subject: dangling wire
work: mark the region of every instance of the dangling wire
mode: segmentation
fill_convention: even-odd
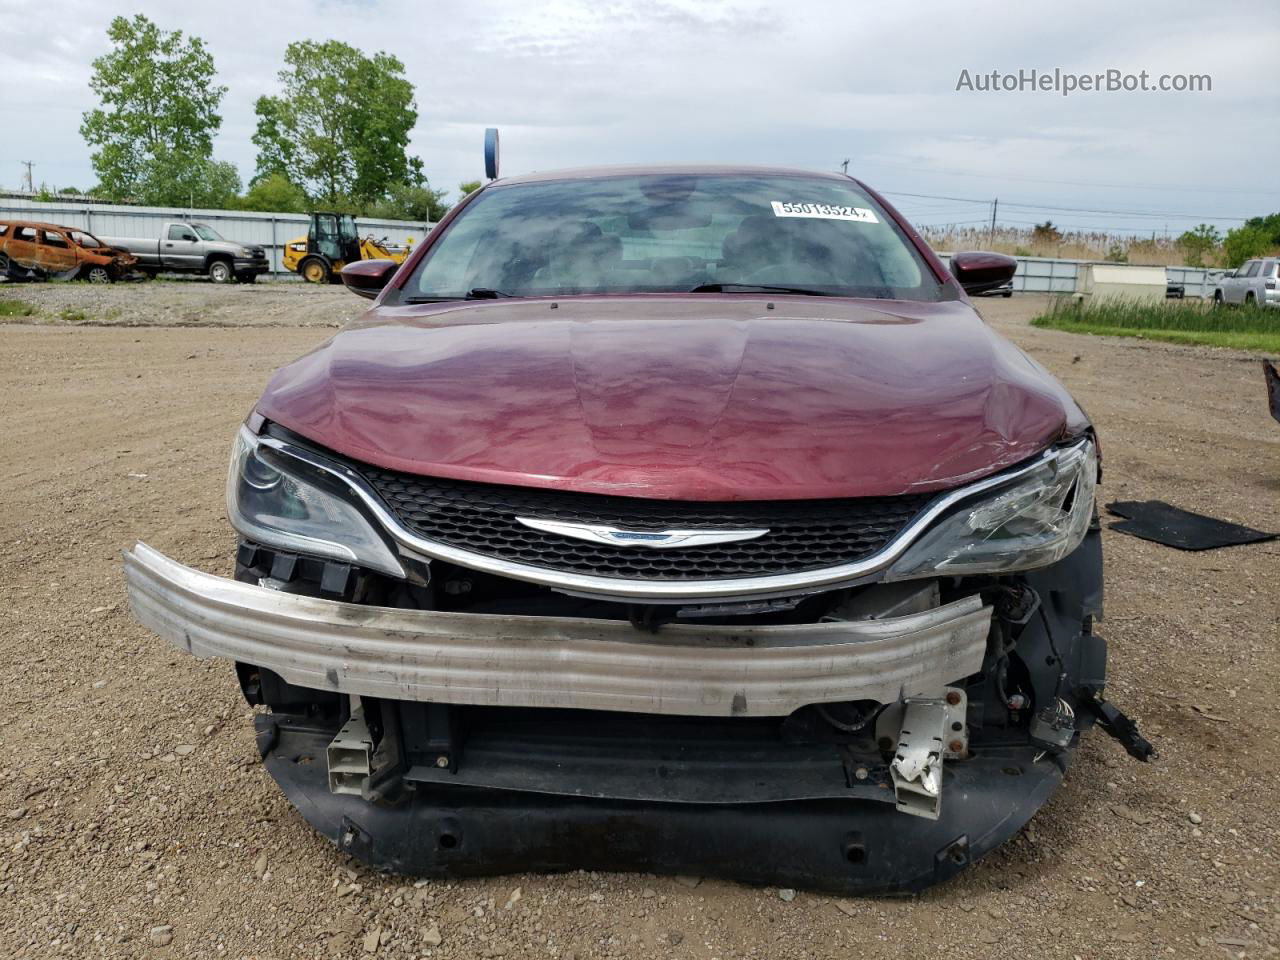
[[[851,723],[837,719],[830,712],[824,704],[816,704],[815,708],[818,714],[831,726],[843,732],[854,733],[865,728],[878,711],[868,711],[857,723]]]

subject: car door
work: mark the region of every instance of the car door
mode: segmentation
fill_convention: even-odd
[[[338,225],[338,216],[331,214],[318,214],[314,221],[314,250],[331,262],[343,262],[343,254]]]
[[[1261,266],[1261,260],[1253,260],[1246,262],[1237,276],[1236,299],[1232,302],[1239,303],[1244,303],[1257,284],[1257,279]]]
[[[199,249],[200,244],[196,233],[187,224],[177,223],[170,223],[166,234],[161,241],[161,265],[187,270],[201,268],[204,257]]]
[[[5,251],[10,260],[22,267],[30,269],[39,269],[38,253],[39,232],[37,228],[18,224],[12,227],[10,237],[6,246]]]
[[[1224,274],[1219,283],[1222,293],[1222,298],[1224,303],[1231,303],[1235,302],[1236,291],[1238,284],[1237,278],[1243,269],[1243,264],[1242,267]]]
[[[37,257],[42,268],[52,274],[70,273],[78,268],[78,257],[75,248],[64,231],[46,229],[41,231],[41,236],[37,249]]]

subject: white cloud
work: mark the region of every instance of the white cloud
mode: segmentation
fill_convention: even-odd
[[[420,117],[412,139],[434,185],[449,188],[480,173],[482,128],[500,126],[506,172],[608,162],[690,161],[779,163],[830,169],[849,156],[851,172],[886,190],[1112,209],[1248,215],[1280,208],[1273,158],[1280,154],[1280,90],[1273,76],[1280,26],[1269,3],[1140,5],[1090,1],[1067,8],[986,3],[857,4],[842,0],[623,3],[562,0],[541,4],[504,0],[346,3],[287,0],[244,7],[173,5],[143,0],[137,6],[160,24],[205,38],[229,91],[215,150],[249,177],[253,170],[253,100],[274,88],[286,44],[298,38],[339,38],[369,51],[384,50],[399,56],[416,86]],[[58,185],[89,186],[94,178],[78,130],[81,112],[94,105],[87,85],[90,59],[106,50],[105,28],[113,12],[87,0],[69,0],[33,18],[26,0],[0,0],[0,45],[9,78],[23,78],[0,102],[0,185],[17,185],[23,159],[36,161],[36,177]],[[1084,72],[1107,68],[1213,74],[1213,92],[1205,94],[979,94],[954,91],[959,72],[1056,68]],[[961,203],[902,201],[917,219],[944,219],[975,208]],[[1146,222],[1110,217],[1119,226]]]

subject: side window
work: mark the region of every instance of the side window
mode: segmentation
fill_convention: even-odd
[[[37,229],[30,227],[19,227],[16,231],[15,239],[22,241],[34,243],[37,242]]]
[[[316,216],[314,238],[316,251],[331,260],[341,260],[343,253],[339,242],[338,225],[338,218],[332,215]]]
[[[5,223],[0,223],[0,238],[6,235],[9,228],[9,224]]]
[[[168,237],[169,240],[173,240],[192,241],[196,239],[195,235],[187,226],[180,224],[173,224],[169,226]]]
[[[65,236],[59,232],[49,231],[44,231],[44,243],[46,246],[65,249],[69,246]]]
[[[1260,261],[1254,260],[1245,265],[1247,269],[1242,275],[1249,278],[1257,276],[1260,266]]]
[[[1270,263],[1266,264],[1263,270],[1263,276],[1267,278],[1276,278],[1280,273],[1280,261],[1271,261]]]

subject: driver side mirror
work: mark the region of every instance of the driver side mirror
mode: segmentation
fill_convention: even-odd
[[[343,268],[340,275],[343,282],[352,293],[367,299],[375,299],[401,265],[396,262],[388,259],[354,261]]]
[[[1017,261],[1012,257],[1000,253],[964,251],[953,254],[950,263],[950,270],[967,294],[981,293],[999,287],[1012,280],[1017,268]]]

